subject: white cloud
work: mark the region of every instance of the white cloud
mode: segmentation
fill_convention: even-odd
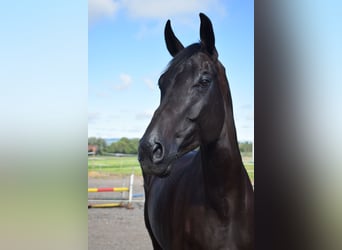
[[[154,113],[154,111],[150,110],[147,110],[143,111],[137,114],[136,117],[137,120],[150,120],[152,117]]]
[[[149,19],[169,18],[181,15],[185,15],[191,13],[205,12],[210,9],[214,9],[218,12],[224,12],[221,0],[179,0],[165,1],[155,0],[88,0],[88,17],[89,23],[92,23],[103,18],[113,18],[119,9],[126,11],[130,17],[135,18],[151,18]]]
[[[98,112],[89,112],[88,115],[88,123],[95,123],[100,118],[101,114]]]
[[[248,109],[252,109],[253,108],[251,104],[244,104],[239,107],[242,109],[246,109],[244,110]]]
[[[247,114],[245,118],[247,122],[248,121],[254,121],[254,113],[250,113],[248,114]]]
[[[156,88],[155,83],[153,82],[154,81],[148,78],[144,78],[146,79],[143,79],[143,81],[150,90],[155,90]]]
[[[119,4],[118,1],[108,0],[88,0],[88,19],[89,23],[92,23],[102,18],[108,18],[113,17],[119,8]]]
[[[140,138],[143,134],[153,114],[152,110],[147,109],[144,111],[126,109],[128,110],[116,109],[111,109],[107,110],[88,110],[88,137],[115,138],[127,137],[130,138]]]
[[[173,16],[180,14],[184,14],[193,12],[197,12],[205,10],[214,2],[209,0],[186,0],[188,1],[180,0],[165,1],[155,0],[123,0],[122,2],[124,6],[132,17],[155,18],[163,18]]]
[[[132,82],[132,77],[130,75],[123,73],[122,74],[121,73],[119,77],[120,79],[120,83],[115,86],[115,89],[119,90],[123,90],[129,88],[131,86]]]
[[[109,93],[105,91],[96,91],[95,94],[96,97],[101,98],[111,98],[111,97],[110,93]]]

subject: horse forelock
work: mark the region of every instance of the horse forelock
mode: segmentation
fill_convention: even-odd
[[[166,68],[165,72],[169,70],[174,67],[176,67],[180,64],[184,62],[193,55],[200,51],[201,50],[201,46],[200,43],[195,43],[190,45],[178,53],[169,63]]]

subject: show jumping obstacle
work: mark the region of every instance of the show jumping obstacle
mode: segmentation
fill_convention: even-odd
[[[101,192],[128,192],[128,199],[116,200],[111,200],[116,202],[112,203],[98,204],[88,204],[88,208],[98,208],[119,207],[125,207],[130,208],[133,201],[134,202],[140,202],[143,200],[133,200],[133,197],[141,197],[141,194],[137,194],[133,195],[133,190],[134,176],[132,173],[130,177],[129,187],[112,187],[92,188],[88,188],[88,193]],[[95,200],[87,200],[90,201],[105,201],[103,200],[97,199]]]

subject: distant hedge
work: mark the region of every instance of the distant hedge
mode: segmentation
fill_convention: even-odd
[[[133,154],[137,154],[138,152],[139,139],[135,138],[133,139],[129,139],[125,137],[122,138],[116,142],[114,142],[109,145],[107,145],[106,140],[101,138],[91,137],[89,138],[88,139],[88,144],[93,145],[97,145],[99,149],[98,152],[99,154],[108,153],[114,153]]]

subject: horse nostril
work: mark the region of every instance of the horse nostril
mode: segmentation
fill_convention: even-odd
[[[162,145],[159,143],[157,141],[153,147],[152,154],[153,157],[152,158],[154,163],[157,163],[163,160],[164,152]]]

